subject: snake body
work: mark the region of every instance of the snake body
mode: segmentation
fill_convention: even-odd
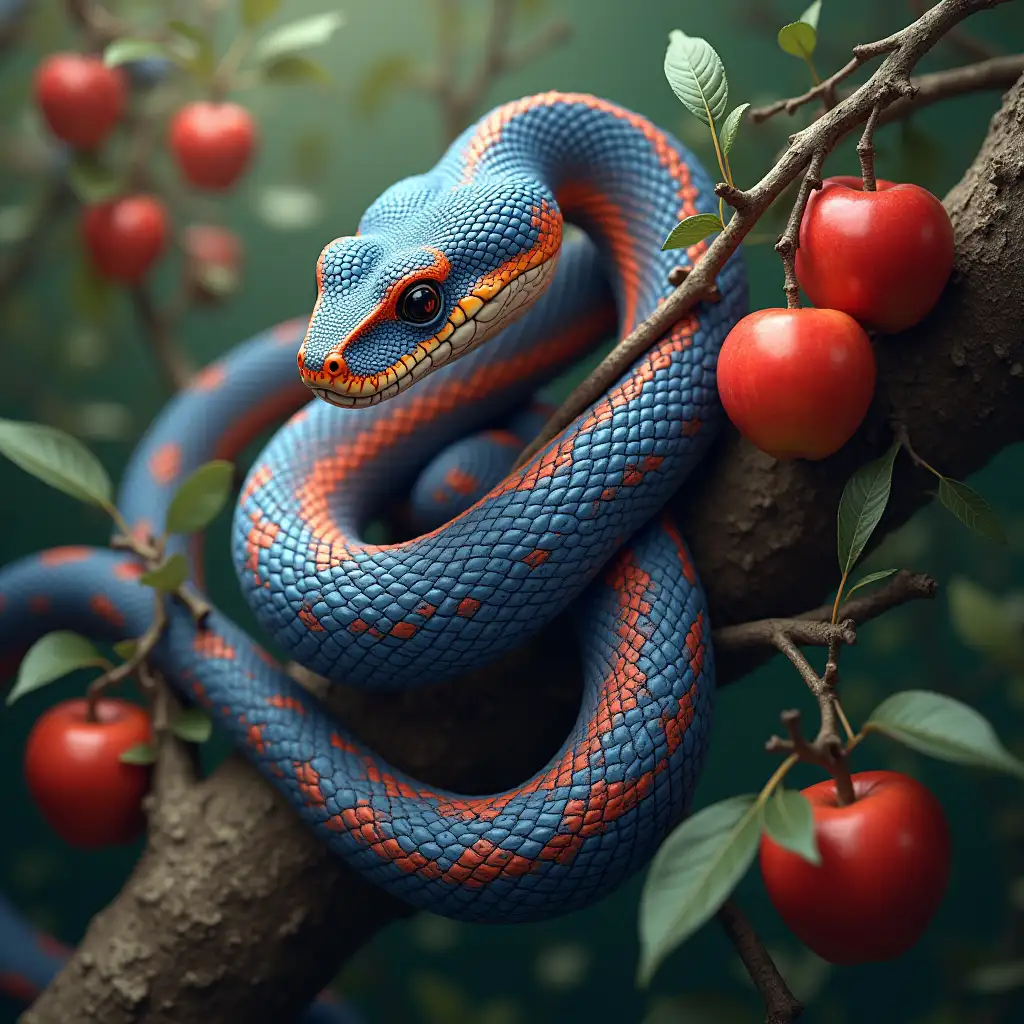
[[[705,757],[713,707],[714,673],[705,596],[682,538],[660,511],[703,457],[721,419],[715,382],[717,352],[729,329],[746,311],[746,281],[737,256],[719,274],[721,301],[700,307],[664,334],[607,392],[521,468],[508,472],[540,413],[529,411],[539,389],[614,329],[623,335],[652,313],[670,292],[669,270],[704,251],[661,252],[663,239],[680,217],[716,209],[710,179],[680,142],[630,111],[586,94],[544,93],[498,107],[465,132],[431,171],[393,185],[367,210],[356,234],[328,244],[317,262],[318,299],[311,318],[280,325],[231,351],[170,402],[142,440],[124,476],[118,506],[134,530],[160,531],[170,498],[186,474],[211,457],[232,457],[263,429],[293,413],[253,462],[235,508],[231,553],[242,591],[261,627],[286,656],[335,682],[377,689],[402,689],[436,682],[489,662],[569,608],[586,675],[580,715],[562,747],[545,768],[507,793],[467,796],[427,787],[365,749],[239,627],[215,610],[201,630],[176,603],[154,661],[188,699],[206,707],[325,843],[370,880],[419,908],[468,921],[533,921],[579,908],[605,895],[645,863],[687,809]],[[104,549],[62,548],[24,559],[0,572],[0,641],[10,650],[56,628],[72,628],[107,641],[140,635],[150,620],[151,600],[133,556]],[[371,545],[359,533],[386,503],[410,494],[419,535],[399,543]],[[199,586],[203,563],[196,545],[177,538]],[[561,237],[568,221],[584,228],[587,238]]]

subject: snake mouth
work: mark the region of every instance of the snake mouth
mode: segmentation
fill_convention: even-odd
[[[311,381],[306,384],[318,398],[336,407],[353,408],[373,406],[396,396],[430,373],[474,350],[524,313],[547,287],[553,276],[557,261],[556,253],[546,260],[511,278],[499,288],[492,285],[482,287],[460,300],[436,334],[417,345],[416,349],[382,372],[366,376],[350,375],[333,380],[329,386]]]

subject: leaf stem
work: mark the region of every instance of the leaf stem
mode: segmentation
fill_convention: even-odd
[[[759,793],[755,806],[763,807],[778,786],[792,767],[800,761],[800,756],[794,752],[788,756],[776,770]]]

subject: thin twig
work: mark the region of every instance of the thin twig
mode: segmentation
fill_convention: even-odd
[[[804,1008],[789,988],[752,924],[734,900],[729,898],[717,913],[717,920],[733,946],[765,1004],[766,1024],[789,1024],[801,1015]]]
[[[874,162],[875,152],[873,137],[881,112],[881,107],[875,106],[870,114],[860,139],[857,145],[857,151],[861,167],[862,185],[864,191],[876,191],[877,187]]]
[[[914,600],[934,598],[938,590],[938,583],[931,576],[901,570],[884,586],[855,598],[848,599],[840,607],[836,626],[830,625],[832,610],[830,603],[790,618],[764,619],[719,628],[712,632],[712,641],[715,648],[721,650],[736,650],[756,647],[775,646],[774,636],[781,630],[797,644],[827,646],[835,636],[844,636],[850,622],[858,626],[880,616],[895,607]]]
[[[504,74],[518,69],[569,39],[572,29],[569,21],[561,20],[549,24],[532,39],[516,48],[511,47],[510,40],[514,23],[516,0],[491,0],[490,15],[483,47],[483,55],[475,72],[463,86],[457,85],[456,72],[466,59],[459,51],[457,36],[450,30],[459,18],[458,0],[440,0],[438,69],[430,74],[419,74],[414,78],[422,90],[433,93],[441,110],[446,144],[454,140],[470,123],[475,111],[495,81]]]
[[[973,13],[998,6],[1010,0],[942,0],[915,22],[886,39],[854,48],[854,59],[858,65],[873,56],[887,55],[876,71],[863,85],[790,139],[790,145],[775,166],[752,188],[739,193],[720,183],[714,193],[731,204],[736,212],[702,255],[684,282],[661,303],[654,313],[635,328],[570,395],[516,462],[517,470],[605,392],[617,378],[705,296],[716,282],[717,274],[770,205],[818,156],[818,167],[838,141],[866,120],[876,106],[886,107],[911,91],[910,73],[922,57],[951,28]]]
[[[191,366],[178,344],[175,335],[177,323],[183,310],[181,305],[166,309],[159,308],[148,285],[143,282],[130,289],[130,296],[137,316],[145,329],[151,351],[164,376],[175,391],[186,387],[193,374]]]
[[[774,247],[782,260],[784,271],[784,291],[789,309],[800,308],[799,285],[796,274],[796,253],[799,246],[799,236],[801,223],[812,191],[820,190],[822,186],[822,170],[826,154],[823,149],[814,153],[797,193],[796,199],[787,222],[787,226]]]

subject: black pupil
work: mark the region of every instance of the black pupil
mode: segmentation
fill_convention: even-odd
[[[432,321],[438,314],[441,302],[440,292],[436,285],[429,283],[420,283],[410,287],[402,297],[399,311],[402,319],[412,323],[420,324]]]

